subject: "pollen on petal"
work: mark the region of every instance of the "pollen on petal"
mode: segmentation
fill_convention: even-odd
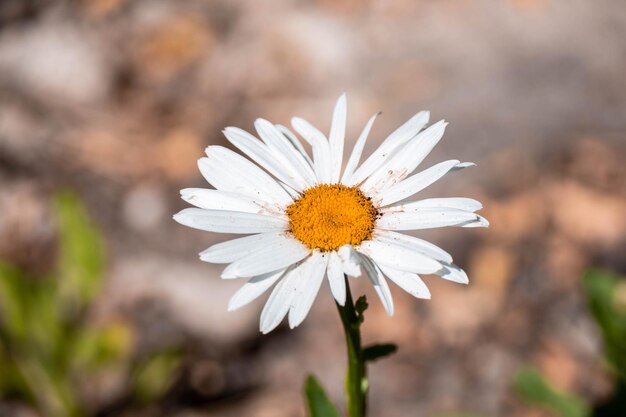
[[[334,251],[347,244],[357,245],[366,240],[371,239],[378,213],[368,197],[358,187],[349,187],[338,184],[323,184],[304,190],[302,195],[287,208],[286,213],[289,219],[289,231],[299,240],[311,249],[318,249],[322,251]]]

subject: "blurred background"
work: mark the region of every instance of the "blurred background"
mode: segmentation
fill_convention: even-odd
[[[433,120],[450,120],[446,136],[423,166],[451,158],[476,162],[479,167],[453,175],[425,191],[424,196],[467,196],[482,200],[491,228],[444,230],[419,234],[446,248],[471,277],[468,288],[426,276],[433,300],[417,300],[392,287],[397,313],[388,319],[370,287],[356,280],[354,292],[371,296],[363,334],[366,342],[397,342],[399,353],[370,367],[371,416],[559,417],[626,416],[626,164],[626,4],[621,0],[436,0],[282,0],[0,0],[0,416],[80,417],[85,416],[207,416],[304,417],[303,378],[313,370],[336,404],[343,403],[344,349],[340,322],[327,287],[322,290],[306,322],[293,332],[283,327],[264,337],[257,330],[263,300],[229,314],[225,305],[240,283],[219,280],[220,267],[200,262],[196,254],[224,237],[180,227],[170,216],[185,206],[178,196],[178,189],[205,185],[195,165],[207,144],[227,144],[220,130],[229,124],[252,131],[256,116],[284,124],[295,114],[328,131],[334,101],[344,91],[348,93],[348,143],[352,145],[369,116],[382,109],[368,143],[373,146],[418,110],[431,109]]]

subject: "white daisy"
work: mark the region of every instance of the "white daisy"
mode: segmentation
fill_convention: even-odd
[[[229,301],[229,310],[234,310],[251,302],[276,284],[261,314],[260,329],[264,334],[277,327],[287,314],[290,328],[298,326],[307,315],[326,275],[336,302],[343,306],[347,297],[344,275],[357,278],[364,269],[389,315],[395,310],[386,277],[416,298],[430,298],[430,292],[418,274],[434,274],[454,282],[469,283],[464,271],[453,264],[451,254],[424,240],[397,232],[450,226],[469,227],[487,227],[487,220],[474,212],[483,208],[480,202],[467,198],[438,198],[404,201],[449,173],[475,164],[454,160],[444,161],[417,173],[412,174],[441,138],[448,123],[440,121],[427,128],[430,112],[419,112],[387,137],[378,148],[359,166],[364,145],[378,113],[370,119],[361,133],[342,173],[346,119],[346,98],[344,93],[335,106],[329,138],[305,120],[292,118],[292,127],[311,147],[312,159],[298,138],[287,128],[262,119],[256,119],[255,128],[261,140],[239,128],[229,127],[224,130],[225,138],[251,160],[221,146],[209,146],[198,164],[202,175],[215,189],[182,189],[182,199],[197,207],[184,209],[173,217],[180,224],[206,231],[250,235],[214,245],[200,253],[200,259],[207,262],[229,264],[222,273],[223,279],[250,278]]]

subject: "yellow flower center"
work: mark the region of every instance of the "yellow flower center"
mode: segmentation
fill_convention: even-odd
[[[369,199],[359,188],[336,184],[332,185],[323,184],[305,190],[302,195],[287,208],[286,213],[289,219],[290,232],[300,241],[311,249],[319,249],[323,251],[330,251],[338,249],[345,244],[358,245],[363,241],[371,238],[378,212]]]

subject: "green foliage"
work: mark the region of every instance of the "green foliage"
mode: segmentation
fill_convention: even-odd
[[[483,417],[477,414],[466,413],[460,412],[462,413],[449,413],[437,414],[434,416],[432,417]]]
[[[605,270],[593,269],[586,274],[583,281],[583,286],[586,296],[589,309],[602,334],[603,338],[606,360],[610,370],[615,374],[617,381],[612,395],[594,408],[594,417],[621,417],[626,415],[626,279]]]
[[[138,367],[133,376],[134,397],[142,403],[147,404],[156,400],[164,394],[173,381],[173,377],[177,372],[180,366],[181,360],[180,354],[176,351],[166,352],[168,351],[155,354]]]
[[[539,372],[533,369],[524,369],[519,372],[515,381],[516,390],[523,400],[531,404],[547,407],[562,417],[622,417],[626,415],[626,280],[617,275],[605,270],[594,269],[587,272],[583,279],[583,290],[586,297],[589,310],[603,337],[606,361],[609,367],[615,374],[617,379],[613,394],[600,404],[592,408],[581,399],[572,395],[560,392],[551,386],[542,376]]]
[[[376,344],[365,347],[363,350],[363,356],[366,361],[375,361],[377,360],[393,354],[397,351],[397,345],[393,344]]]
[[[523,400],[529,404],[546,407],[562,417],[586,417],[590,415],[590,410],[582,400],[574,396],[561,392],[550,385],[537,370],[530,368],[525,368],[518,371],[515,380],[515,386],[518,393]]]
[[[612,369],[622,381],[626,381],[626,311],[624,300],[620,301],[617,297],[626,293],[626,282],[610,272],[601,270],[591,270],[585,275],[583,283],[589,309],[603,336],[606,357]]]
[[[335,407],[326,394],[323,388],[315,378],[311,375],[307,377],[305,384],[305,392],[307,403],[308,413],[310,417],[340,417],[340,414]]]
[[[29,403],[46,417],[80,417],[88,415],[90,409],[81,397],[81,382],[89,380],[105,370],[117,370],[131,374],[133,369],[139,369],[138,375],[145,375],[131,380],[131,390],[146,399],[153,399],[162,393],[170,374],[178,363],[174,353],[164,356],[156,355],[146,362],[135,360],[132,350],[132,329],[123,323],[111,323],[95,327],[90,325],[85,318],[90,306],[102,284],[105,263],[103,239],[88,217],[84,209],[75,196],[69,193],[61,193],[55,200],[55,209],[59,230],[59,256],[56,270],[51,276],[33,277],[11,265],[0,262],[0,396],[15,398]],[[150,379],[150,386],[144,381]]]
[[[104,365],[111,365],[129,356],[132,343],[132,338],[131,329],[126,325],[122,323],[110,323],[106,326],[97,328],[84,327],[77,334],[72,351],[72,363],[74,367],[83,370],[96,371]]]
[[[105,262],[103,239],[95,227],[91,223],[85,210],[81,205],[74,194],[67,192],[62,192],[55,198],[55,205],[59,231],[60,250],[58,262],[58,300],[61,304],[61,309],[82,309],[90,302],[101,286]]]

